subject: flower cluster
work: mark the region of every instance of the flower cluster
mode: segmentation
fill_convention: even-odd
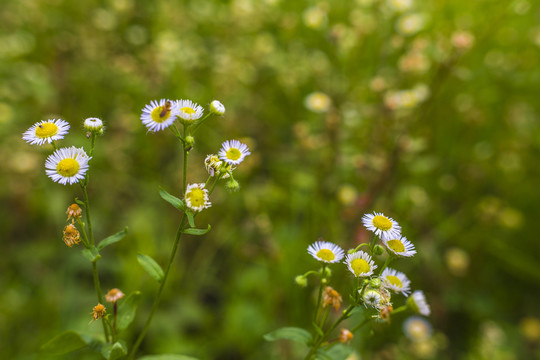
[[[324,268],[331,263],[343,262],[355,278],[364,280],[357,287],[353,296],[356,300],[356,305],[362,304],[367,308],[375,309],[376,313],[375,317],[382,320],[388,320],[393,310],[392,299],[392,294],[401,294],[407,297],[411,291],[411,282],[404,273],[388,267],[393,259],[401,257],[405,258],[413,256],[416,252],[414,245],[401,234],[401,228],[397,221],[380,213],[375,213],[363,215],[362,222],[366,229],[373,232],[375,236],[371,244],[362,244],[355,249],[349,250],[346,256],[344,250],[334,243],[320,240],[310,245],[307,250],[309,254],[322,263]],[[425,299],[424,294],[420,291],[415,291],[407,300],[407,308],[425,316],[430,315],[430,308]],[[382,254],[383,250],[379,253],[375,252],[377,239],[381,241],[387,253],[387,259],[382,268],[375,264],[372,254]],[[369,246],[369,251],[358,250],[363,246]]]

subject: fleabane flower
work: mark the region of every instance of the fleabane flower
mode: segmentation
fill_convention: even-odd
[[[59,119],[48,119],[50,120],[43,121],[36,123],[25,132],[23,134],[23,140],[24,140],[31,144],[43,145],[45,143],[52,143],[53,141],[63,139],[68,132],[70,125],[66,121]]]
[[[68,184],[72,184],[84,179],[86,172],[88,169],[88,163],[91,158],[87,155],[83,149],[72,146],[68,148],[61,148],[57,150],[46,159],[45,166],[47,175],[54,181],[64,185]]]
[[[384,282],[384,286],[389,289],[397,293],[401,293],[407,296],[410,292],[410,281],[404,273],[395,270],[390,268],[387,268],[382,272],[381,277]]]
[[[400,235],[401,228],[397,222],[391,218],[387,217],[381,213],[374,212],[373,214],[365,214],[362,218],[362,222],[368,230],[373,232],[381,238],[382,240],[394,237],[399,237]]]
[[[412,294],[407,299],[407,303],[408,305],[412,310],[425,316],[429,316],[431,312],[429,305],[428,305],[423,292],[419,290],[412,292]]]
[[[406,239],[406,237],[399,236],[395,238],[383,239],[384,244],[390,253],[402,257],[412,257],[416,252],[412,243]]]
[[[381,308],[383,303],[383,298],[381,294],[378,291],[374,290],[366,290],[363,296],[364,306],[369,306],[377,309]]]
[[[217,175],[221,175],[221,179],[225,179],[230,177],[229,171],[234,170],[230,164],[225,164],[221,161],[217,155],[213,154],[209,154],[205,159],[205,167],[209,174],[209,175],[213,177]]]
[[[217,115],[223,115],[225,112],[225,107],[221,102],[217,100],[213,100],[210,104],[210,112]]]
[[[363,251],[358,251],[351,254],[348,254],[344,262],[348,267],[355,277],[367,277],[372,275],[374,271],[377,267],[372,259],[369,254]]]
[[[229,164],[233,165],[237,165],[241,163],[247,155],[251,154],[247,146],[239,141],[237,140],[228,140],[223,143],[221,148],[218,154],[221,160],[222,160]]]
[[[205,183],[198,183],[200,184],[194,183],[196,184],[189,184],[186,189],[185,197],[184,197],[187,207],[195,211],[200,211],[211,206],[211,204],[209,200],[208,191],[205,187]]]
[[[147,127],[149,131],[155,132],[160,131],[164,129],[173,124],[178,114],[178,110],[175,102],[169,101],[171,100],[162,99],[158,101],[152,100],[150,104],[145,106],[143,110],[140,118],[143,124]]]
[[[196,120],[202,117],[204,111],[202,107],[196,103],[190,100],[186,100],[182,99],[176,101],[176,107],[178,110],[178,116],[181,121],[186,124],[191,124]]]
[[[309,254],[319,261],[327,263],[335,263],[340,261],[344,256],[344,250],[337,245],[330,242],[322,241],[317,241],[309,246],[307,250]]]

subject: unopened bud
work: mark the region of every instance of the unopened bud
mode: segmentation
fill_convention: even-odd
[[[302,275],[299,275],[295,277],[295,283],[300,286],[302,287],[306,287],[307,285],[307,279],[306,277]]]
[[[331,277],[332,273],[331,269],[328,267],[322,267],[320,271],[322,276],[325,278]]]
[[[210,112],[217,115],[223,115],[225,112],[225,108],[223,104],[219,101],[217,100],[213,100],[210,104]]]
[[[373,253],[375,255],[382,255],[384,252],[384,247],[378,244],[374,246]]]
[[[100,135],[103,134],[103,121],[98,118],[87,118],[84,122],[84,127],[88,132],[92,133],[96,133]]]
[[[236,179],[230,178],[225,185],[226,189],[231,192],[236,191],[239,189],[239,183],[235,180]]]
[[[369,282],[369,287],[377,289],[381,287],[382,283],[381,279],[379,278],[371,278]]]
[[[192,149],[195,142],[195,140],[193,136],[189,135],[185,137],[185,149],[186,151],[190,151]]]

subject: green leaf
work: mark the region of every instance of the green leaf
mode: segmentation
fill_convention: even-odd
[[[315,322],[312,322],[312,324],[314,327],[316,331],[320,336],[324,336],[324,332],[322,330]]]
[[[312,335],[306,330],[302,328],[290,327],[284,327],[264,335],[264,339],[268,341],[275,341],[281,339],[285,339],[305,344],[307,344],[312,340]]]
[[[194,220],[194,216],[192,212],[188,211],[186,213],[190,227],[194,228],[195,226]]]
[[[134,320],[136,311],[140,298],[141,293],[139,291],[135,291],[124,299],[120,300],[120,304],[118,308],[117,328],[120,330],[126,329],[131,323]]]
[[[95,246],[89,249],[83,249],[81,254],[91,262],[95,262],[101,259],[101,255],[100,255],[98,250]]]
[[[127,355],[127,348],[123,341],[122,341],[111,344],[104,345],[101,351],[102,355],[108,360],[115,360],[126,355]]]
[[[101,250],[106,247],[119,241],[125,237],[128,231],[128,230],[127,226],[125,229],[110,236],[104,239],[97,245],[97,250]]]
[[[348,358],[353,351],[350,347],[343,344],[337,344],[328,349],[319,349],[316,354],[316,359],[327,360],[344,360]]]
[[[159,189],[160,195],[164,200],[168,202],[176,208],[181,211],[184,212],[186,208],[184,202],[180,199],[172,195],[160,187]]]
[[[209,224],[208,227],[206,229],[190,228],[183,230],[183,233],[191,235],[203,235],[207,233],[208,233],[211,228],[211,227]]]
[[[162,354],[158,355],[149,355],[138,358],[138,360],[198,360],[197,358],[185,355],[167,354]]]
[[[160,266],[155,260],[150,257],[146,255],[138,253],[137,257],[138,261],[141,265],[151,277],[155,279],[156,281],[161,282],[164,276],[164,272]]]
[[[73,331],[67,331],[58,335],[46,343],[41,347],[41,351],[50,354],[55,355],[59,355],[64,354],[78,350],[83,348],[87,346],[88,344],[77,332]]]
[[[76,203],[82,207],[86,208],[85,207],[85,206],[84,202],[80,200],[77,198],[74,199],[75,203]]]

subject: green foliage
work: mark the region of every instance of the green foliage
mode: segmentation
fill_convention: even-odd
[[[101,259],[101,255],[99,253],[98,248],[94,246],[94,247],[89,248],[85,249],[82,250],[82,255],[91,262],[95,262]]]
[[[162,269],[158,263],[153,259],[150,256],[138,253],[140,254],[137,255],[137,259],[139,263],[152,278],[159,282],[163,281],[164,273]]]
[[[127,226],[125,229],[110,236],[104,239],[100,242],[98,243],[97,248],[98,250],[102,250],[104,248],[121,240],[127,235],[128,230]]]
[[[72,352],[83,348],[87,346],[88,344],[81,336],[80,334],[74,331],[66,331],[56,336],[41,347],[41,351],[48,354],[55,355],[60,355]]]
[[[117,326],[119,331],[125,330],[133,321],[135,317],[137,307],[139,304],[141,297],[141,292],[135,291],[129,295],[124,299],[122,299],[118,308],[118,319]]]
[[[197,235],[197,236],[206,234],[207,233],[210,231],[211,227],[209,224],[208,227],[206,229],[190,228],[183,230],[183,233],[191,235]]]
[[[138,360],[196,360],[198,359],[190,356],[183,355],[167,354],[162,354],[160,355],[149,355],[138,358]]]
[[[110,360],[116,360],[123,357],[123,356],[127,355],[127,349],[125,343],[122,341],[118,342],[113,343],[115,344],[107,344],[102,347],[101,352],[101,353],[105,359]]]
[[[301,328],[293,327],[283,327],[264,335],[264,339],[268,341],[274,341],[284,339],[302,343],[307,345],[312,339],[311,334],[306,330]]]
[[[172,195],[160,187],[159,192],[161,197],[166,201],[182,212],[184,212],[186,209],[185,205],[182,200]]]

